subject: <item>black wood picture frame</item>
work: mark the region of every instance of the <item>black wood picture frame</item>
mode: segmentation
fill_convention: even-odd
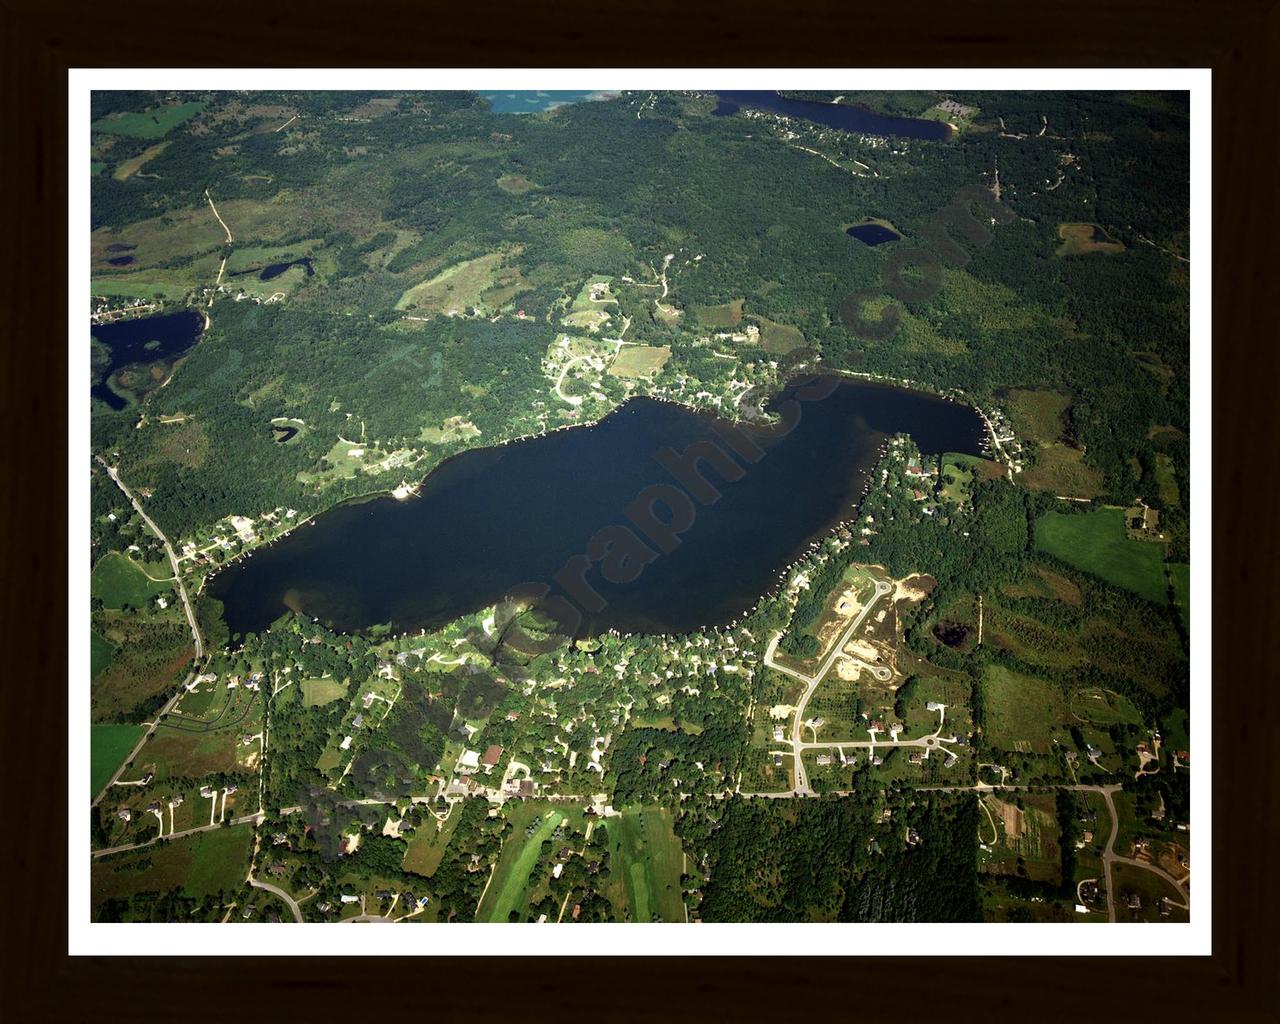
[[[1273,280],[1266,254],[1276,228],[1277,111],[1280,107],[1280,4],[1250,0],[1121,5],[1095,0],[1068,5],[923,3],[872,7],[803,0],[784,9],[758,0],[701,7],[662,0],[620,7],[567,0],[495,10],[394,1],[361,6],[323,2],[272,9],[240,2],[184,7],[147,0],[124,6],[5,0],[0,4],[5,272],[0,278],[8,480],[5,496],[4,591],[7,666],[2,693],[7,777],[0,912],[7,940],[0,1014],[13,1021],[332,1016],[423,1013],[433,1019],[562,1018],[681,1021],[936,1013],[952,1020],[991,1019],[1012,1013],[1048,1020],[1150,1017],[1168,1021],[1280,1019],[1275,928],[1278,887],[1268,862],[1277,814],[1275,601],[1277,436],[1268,416],[1275,402]],[[217,964],[176,954],[165,961],[67,956],[65,798],[67,694],[66,633],[67,381],[66,266],[67,68],[100,66],[437,67],[445,66],[836,67],[861,66],[1017,67],[1212,67],[1213,75],[1214,558],[1213,955],[1199,958],[831,959],[819,947],[747,958],[520,959],[490,957],[466,929],[430,934],[427,960],[265,958]]]

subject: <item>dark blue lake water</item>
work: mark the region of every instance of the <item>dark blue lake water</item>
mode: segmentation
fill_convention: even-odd
[[[870,246],[875,246],[883,243],[897,241],[902,237],[896,232],[882,225],[873,223],[855,225],[847,229],[846,233]]]
[[[568,559],[587,551],[592,536],[609,525],[636,525],[626,512],[644,488],[677,480],[655,457],[663,447],[684,453],[694,442],[711,440],[723,447],[724,421],[671,404],[637,397],[597,424],[455,456],[426,477],[419,497],[400,502],[387,497],[342,505],[213,577],[207,591],[225,604],[225,618],[233,633],[260,632],[289,609],[314,616],[335,629],[351,632],[386,623],[398,632],[434,627],[498,601],[523,583],[550,582]],[[609,583],[596,565],[584,577],[607,604],[587,612],[578,631],[586,636],[609,630],[680,633],[732,621],[776,585],[779,573],[806,545],[852,513],[888,435],[908,432],[925,453],[981,453],[986,431],[974,410],[927,394],[848,380],[837,382],[830,396],[796,405],[801,414],[790,432],[758,438],[763,455],[755,462],[737,458],[744,471],[738,480],[722,481],[714,468],[702,472],[723,496],[716,503],[695,505],[696,516],[671,553],[662,553],[631,582]]]
[[[178,312],[91,326],[91,336],[99,343],[94,353],[91,395],[115,410],[124,409],[129,402],[117,390],[137,398],[166,377],[174,362],[188,351],[197,341],[204,325],[203,315],[193,309]],[[116,391],[106,384],[115,377]]]
[[[817,123],[851,132],[945,142],[949,138],[950,130],[946,124],[933,120],[882,115],[856,106],[784,98],[774,91],[716,91],[720,102],[714,113],[720,116],[734,115],[743,107],[766,110],[791,117],[801,118]]]

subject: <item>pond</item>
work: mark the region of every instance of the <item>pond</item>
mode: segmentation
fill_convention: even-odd
[[[899,240],[902,236],[893,230],[881,224],[873,222],[869,222],[850,226],[845,233],[871,246],[875,246],[880,244]]]
[[[606,527],[627,527],[634,535],[676,527],[661,501],[647,520],[634,503],[648,487],[681,484],[692,519],[667,553],[662,542],[645,533],[652,560],[628,582],[608,582],[596,564],[582,577],[603,602],[588,608],[577,630],[584,637],[609,630],[680,633],[732,621],[778,584],[779,574],[812,542],[852,515],[888,436],[908,432],[925,453],[981,453],[987,433],[973,409],[924,393],[827,377],[832,392],[820,400],[779,404],[804,393],[791,389],[771,401],[769,409],[799,409],[793,429],[755,435],[757,459],[734,455],[729,466],[698,463],[701,473],[722,495],[712,503],[694,476],[677,476],[657,460],[660,450],[687,454],[692,444],[711,441],[728,457],[727,422],[671,403],[633,398],[597,424],[460,454],[429,473],[417,497],[400,502],[388,496],[343,504],[211,577],[207,592],[224,603],[224,617],[233,633],[260,632],[289,609],[317,618],[336,630],[354,633],[382,623],[396,632],[432,628],[495,603],[523,584],[548,583]]]
[[[946,141],[950,136],[950,128],[940,121],[884,115],[856,106],[785,98],[774,91],[716,91],[716,95],[720,101],[714,113],[720,117],[735,114],[743,107],[765,110],[851,132],[881,136],[901,137],[932,141]]]
[[[178,312],[91,325],[92,377],[91,395],[117,411],[125,408],[131,400],[136,401],[167,378],[175,362],[194,346],[204,326],[204,315],[192,309]]]

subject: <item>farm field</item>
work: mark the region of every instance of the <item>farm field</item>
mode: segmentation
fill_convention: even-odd
[[[1035,881],[1059,882],[1061,877],[1060,834],[1053,795],[1019,794],[1006,800],[990,795],[981,796],[983,811],[979,819],[979,836],[988,849],[980,851],[979,861],[981,870],[995,874],[1022,874]],[[989,842],[992,822],[996,827],[997,842]]]
[[[95,797],[146,730],[143,726],[129,724],[95,724],[90,727],[90,758],[91,792]]]
[[[1134,592],[1155,604],[1166,604],[1166,592],[1161,545],[1130,540],[1126,537],[1123,509],[1107,507],[1080,514],[1072,515],[1050,511],[1041,516],[1035,523],[1035,547],[1076,567],[1092,573],[1112,584]]]

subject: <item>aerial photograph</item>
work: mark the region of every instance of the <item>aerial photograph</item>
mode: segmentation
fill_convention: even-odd
[[[1189,91],[684,89],[386,91],[344,88],[335,89],[94,91],[87,98],[88,219],[71,222],[89,256],[72,271],[89,298],[89,390],[83,393],[84,339],[73,318],[72,389],[87,424],[88,562],[82,545],[87,677],[72,683],[72,709],[89,739],[73,772],[72,822],[90,818],[70,869],[88,877],[86,924],[759,923],[1185,924],[1191,913],[1191,106]]]

